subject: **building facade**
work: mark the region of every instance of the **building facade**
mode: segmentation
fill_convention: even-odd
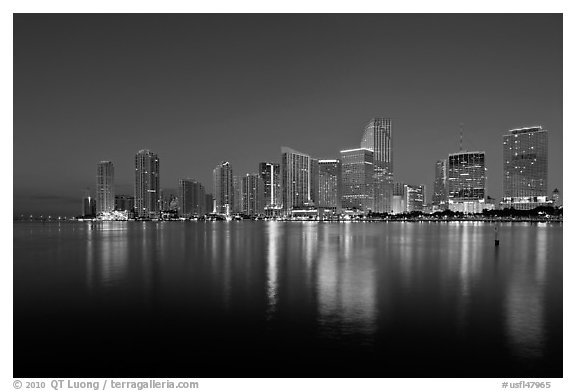
[[[548,132],[541,127],[537,126],[509,130],[507,134],[503,135],[503,207],[512,207],[516,209],[532,209],[538,206],[547,204],[548,188]]]
[[[205,207],[206,197],[205,190],[203,185],[195,179],[188,178],[179,180],[179,209],[178,207],[179,216],[187,218],[204,215],[206,212],[206,205]]]
[[[115,210],[120,211],[127,211],[132,212],[134,209],[134,197],[129,195],[116,195],[115,198]]]
[[[425,198],[425,194],[426,190],[425,185],[404,185],[404,203],[406,212],[421,212],[424,210]]]
[[[374,156],[374,152],[365,148],[355,148],[357,149],[341,150],[342,190],[342,208],[347,209],[355,209],[367,212],[372,210],[373,206],[373,194],[374,166],[373,162]]]
[[[97,214],[105,212],[112,212],[114,209],[115,194],[114,181],[114,166],[112,162],[108,161],[101,161],[97,164],[96,187],[96,208]]]
[[[339,212],[341,209],[342,185],[342,166],[340,160],[336,159],[320,159],[318,162],[318,199],[317,206],[323,208],[329,208],[334,210],[334,212]]]
[[[311,203],[311,159],[309,155],[299,152],[287,147],[281,147],[281,177],[282,199],[283,212],[288,215],[292,215],[293,210],[309,206]]]
[[[88,195],[83,198],[82,209],[82,217],[87,218],[92,218],[96,217],[96,213],[97,207],[95,198],[91,196]]]
[[[450,210],[467,213],[480,213],[484,209],[486,197],[486,175],[485,152],[480,151],[474,152],[461,152],[450,154],[448,158],[448,201]]]
[[[276,215],[282,207],[281,179],[280,172],[280,163],[262,162],[259,165],[259,171],[264,187],[264,210],[267,215]]]
[[[435,176],[432,203],[435,206],[440,210],[444,210],[448,208],[448,192],[447,169],[447,159],[443,159],[439,160],[435,163]]]
[[[233,212],[234,206],[234,183],[232,167],[229,162],[221,162],[213,171],[213,187],[214,209],[214,213],[229,215]]]
[[[360,146],[373,152],[374,175],[373,184],[373,210],[378,213],[391,212],[392,208],[393,186],[394,182],[393,167],[392,128],[392,120],[389,118],[373,118],[365,127]]]
[[[256,216],[264,213],[264,183],[258,172],[253,174],[246,174],[242,179],[242,213],[251,216]]]
[[[160,165],[158,156],[154,153],[148,150],[140,150],[135,157],[135,190],[134,199],[136,216],[142,218],[147,218],[158,217],[160,212],[159,207],[160,175]]]

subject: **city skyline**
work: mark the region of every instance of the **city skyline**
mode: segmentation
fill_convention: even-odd
[[[434,163],[459,150],[459,123],[464,122],[464,149],[486,151],[487,195],[499,200],[502,196],[502,134],[513,128],[541,125],[549,132],[548,191],[558,188],[562,198],[562,15],[382,15],[254,16],[217,16],[232,27],[217,34],[210,26],[216,16],[83,16],[69,19],[64,15],[36,17],[14,16],[14,213],[78,214],[83,191],[89,186],[94,191],[94,163],[105,159],[114,163],[116,194],[132,194],[131,153],[145,147],[164,157],[160,188],[177,189],[179,178],[193,177],[209,188],[212,169],[222,160],[230,161],[238,175],[257,171],[259,162],[279,162],[278,147],[284,144],[318,159],[337,159],[341,149],[356,146],[368,119],[383,116],[394,120],[394,179],[415,185],[426,184],[430,200],[434,177]],[[89,34],[102,17],[109,22],[110,30],[97,37]],[[66,152],[67,159],[46,157],[57,146]],[[193,38],[199,28],[211,33],[205,43]],[[297,19],[304,29],[293,36],[288,28]],[[222,65],[223,54],[235,57],[234,66]],[[25,140],[34,139],[45,148],[30,148]],[[402,27],[394,39],[385,31]],[[194,55],[180,50],[189,45],[195,48]],[[245,28],[246,21],[255,21],[254,29]],[[275,41],[266,37],[265,31],[274,32]],[[62,172],[57,179],[47,173]],[[484,30],[487,19],[493,28]],[[112,37],[124,37],[118,44]],[[220,64],[211,71],[209,64]],[[530,58],[519,63],[516,58]]]

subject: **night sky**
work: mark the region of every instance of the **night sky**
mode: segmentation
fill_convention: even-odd
[[[260,161],[279,161],[280,147],[285,145],[319,158],[337,158],[341,149],[359,146],[364,125],[375,115],[393,118],[395,180],[411,184],[426,184],[431,195],[435,161],[459,150],[460,123],[464,123],[464,149],[486,151],[488,173],[487,194],[497,199],[502,196],[502,135],[513,128],[542,124],[549,132],[549,193],[556,187],[562,192],[562,14],[492,15],[264,15],[28,15],[14,15],[14,213],[79,215],[85,188],[95,189],[96,162],[110,159],[115,165],[117,194],[133,194],[135,152],[146,147],[160,155],[161,188],[176,189],[179,177],[197,177],[211,192],[213,168],[222,160],[230,161],[236,174],[255,172]]]

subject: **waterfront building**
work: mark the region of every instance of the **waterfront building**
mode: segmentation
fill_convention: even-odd
[[[393,187],[392,209],[391,213],[396,214],[400,214],[406,212],[405,193],[405,184],[400,182],[394,182]]]
[[[221,162],[213,171],[213,194],[215,207],[214,208],[215,213],[229,215],[233,212],[234,204],[234,183],[232,167],[229,162]]]
[[[143,149],[138,152],[135,157],[135,190],[134,199],[136,216],[142,218],[148,218],[159,217],[160,207],[159,203],[160,179],[160,165],[158,156],[149,150]]]
[[[115,210],[120,211],[127,211],[132,212],[134,208],[134,196],[126,195],[116,195],[115,198]]]
[[[340,160],[336,159],[320,159],[318,162],[318,199],[317,206],[321,208],[333,210],[335,212],[339,212],[341,208],[342,186],[342,168]]]
[[[555,188],[552,194],[552,204],[557,207],[561,206],[559,189]]]
[[[268,162],[261,162],[259,165],[259,172],[264,185],[264,210],[266,215],[272,216],[277,215],[282,206],[281,196],[282,198],[281,187],[280,164]]]
[[[374,152],[365,148],[358,148],[339,151],[341,154],[342,184],[342,208],[347,209],[357,209],[366,212],[371,211],[373,207],[373,191],[374,169],[373,164]]]
[[[282,204],[284,213],[291,216],[294,209],[300,209],[311,204],[311,159],[309,155],[297,151],[291,148],[285,147],[281,147],[281,170]]]
[[[233,204],[232,211],[235,213],[242,213],[243,211],[242,187],[243,176],[239,175],[233,175]]]
[[[101,161],[97,164],[96,187],[96,213],[111,212],[114,210],[115,193],[114,182],[114,166],[112,162],[108,161]]]
[[[380,213],[392,211],[393,186],[394,181],[393,168],[392,127],[392,120],[389,118],[373,118],[365,127],[360,146],[373,152],[373,182],[372,186],[373,194],[373,211]]]
[[[215,213],[215,205],[213,196],[211,193],[207,193],[206,195],[205,193],[205,213]]]
[[[97,207],[95,198],[90,196],[91,195],[87,195],[83,198],[82,213],[82,217],[88,218],[92,218],[96,217],[96,213]]]
[[[404,199],[405,211],[410,212],[421,212],[424,210],[425,198],[425,194],[426,190],[425,185],[404,185]]]
[[[443,159],[439,160],[435,163],[435,176],[432,203],[439,210],[444,210],[448,208],[447,168],[447,159]]]
[[[548,192],[547,188],[548,170],[548,132],[540,126],[508,130],[507,134],[503,135],[503,199],[502,206],[525,210],[548,204],[547,200]]]
[[[206,199],[205,190],[203,185],[195,179],[188,178],[179,180],[179,209],[178,207],[179,216],[189,218],[189,217],[202,215],[206,213],[206,209],[205,205]]]
[[[485,206],[486,188],[486,177],[485,152],[481,151],[468,152],[462,151],[457,153],[449,154],[448,161],[448,201],[450,210],[467,213],[481,213]]]
[[[264,213],[264,184],[261,177],[257,172],[252,174],[246,174],[242,179],[241,195],[242,203],[242,213],[247,215],[254,216],[259,215]]]

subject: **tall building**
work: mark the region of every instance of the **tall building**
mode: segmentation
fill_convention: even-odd
[[[242,184],[243,176],[239,175],[233,175],[233,204],[232,211],[235,213],[243,213]]]
[[[317,206],[324,208],[332,208],[336,212],[340,211],[341,207],[342,187],[342,168],[340,160],[336,159],[320,159],[318,162],[318,199]]]
[[[365,127],[360,146],[373,152],[374,154],[373,207],[373,211],[379,213],[388,212],[392,211],[393,184],[394,179],[393,170],[392,135],[392,122],[390,118],[373,118]]]
[[[425,199],[425,185],[404,185],[405,209],[408,213],[409,212],[423,211],[424,207]]]
[[[259,169],[260,175],[264,185],[264,207],[266,215],[274,215],[281,207],[282,203],[281,199],[282,195],[281,190],[281,185],[280,166],[278,163],[260,162]]]
[[[503,206],[518,209],[532,209],[537,206],[546,204],[548,192],[547,188],[548,170],[548,131],[536,126],[509,130],[507,134],[503,135]]]
[[[120,211],[132,211],[134,208],[134,198],[133,196],[125,195],[116,195],[115,198],[115,210]]]
[[[213,194],[215,206],[214,207],[215,213],[230,215],[233,211],[234,205],[234,183],[232,167],[229,162],[221,162],[213,171]]]
[[[552,194],[552,204],[557,207],[561,206],[559,189],[555,188]]]
[[[299,208],[310,205],[311,201],[311,159],[309,155],[299,152],[287,147],[281,147],[281,173],[282,201],[283,209],[286,214],[291,215],[293,210]]]
[[[393,186],[392,213],[397,214],[406,212],[405,187],[405,183],[395,182]]]
[[[260,215],[264,213],[264,184],[259,174],[255,173],[253,174],[246,174],[242,179],[242,213],[252,216]]]
[[[144,149],[139,151],[135,157],[135,189],[134,200],[136,217],[145,218],[158,217],[160,210],[159,206],[160,176],[160,166],[158,156],[153,152]]]
[[[104,212],[110,212],[114,211],[115,194],[114,181],[114,167],[112,162],[108,161],[101,161],[97,164],[96,187],[96,211],[98,214]]]
[[[188,218],[189,217],[202,215],[206,213],[206,208],[205,206],[206,198],[204,186],[199,182],[197,180],[188,178],[188,179],[179,179],[179,216]]]
[[[319,198],[319,163],[318,159],[312,158],[310,160],[310,203],[315,206],[319,205],[318,204]]]
[[[434,191],[432,200],[432,204],[440,209],[447,209],[448,205],[448,197],[447,174],[447,159],[438,160],[435,165],[435,170]]]
[[[97,217],[96,216],[96,200],[92,197],[88,195],[83,198],[82,215],[82,217],[89,218]]]
[[[342,208],[349,209],[358,209],[366,212],[372,210],[373,206],[373,190],[374,170],[373,163],[374,155],[373,151],[363,148],[355,148],[357,149],[341,150],[342,184]]]
[[[474,152],[461,152],[449,154],[448,161],[448,194],[449,210],[456,211],[467,213],[481,213],[485,206],[486,192],[486,177],[485,152],[478,151]]]
[[[210,193],[206,193],[205,196],[205,213],[215,213],[215,208],[213,195]]]

